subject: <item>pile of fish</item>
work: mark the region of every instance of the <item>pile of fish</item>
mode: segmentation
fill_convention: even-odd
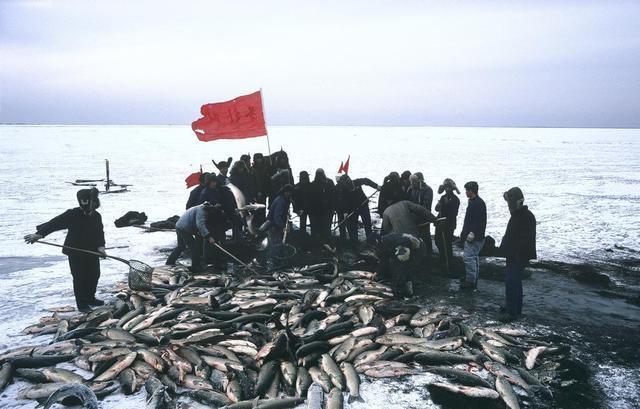
[[[25,347],[0,352],[0,391],[14,378],[35,384],[18,391],[16,399],[39,400],[47,408],[57,401],[97,407],[97,400],[119,390],[129,396],[144,388],[149,409],[174,407],[177,402],[192,400],[214,407],[239,408],[290,408],[305,402],[308,408],[338,408],[367,399],[359,394],[361,378],[396,378],[431,372],[434,376],[427,387],[433,399],[462,399],[518,408],[522,400],[542,399],[552,403],[551,386],[557,379],[554,370],[570,350],[535,339],[521,328],[473,325],[469,315],[439,306],[419,305],[395,298],[390,287],[377,281],[374,273],[356,270],[340,272],[336,261],[241,278],[223,273],[190,274],[184,267],[156,267],[151,291],[131,291],[124,283],[117,285],[115,302],[80,315],[61,308],[23,332],[36,335],[52,334],[51,344]],[[62,363],[66,368],[85,370],[76,372],[55,366]]]

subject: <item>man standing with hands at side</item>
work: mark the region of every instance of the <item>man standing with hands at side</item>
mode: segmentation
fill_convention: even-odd
[[[506,302],[504,311],[498,318],[504,322],[509,322],[517,319],[521,314],[523,300],[522,275],[530,259],[537,259],[536,248],[536,218],[524,203],[524,196],[520,187],[513,187],[504,193],[503,197],[507,203],[511,215],[498,253],[506,258],[505,285]]]
[[[25,242],[32,244],[52,233],[59,230],[67,229],[68,231],[64,244],[66,246],[105,254],[105,240],[101,215],[96,210],[100,205],[97,189],[82,189],[77,192],[78,207],[66,211],[48,222],[37,226],[36,233],[24,236]],[[95,297],[97,285],[100,275],[100,265],[98,256],[67,248],[63,248],[62,253],[68,256],[70,269],[73,279],[73,286],[77,307],[80,312],[87,313],[91,311],[90,306],[99,306],[105,303]]]
[[[460,236],[460,240],[463,245],[463,260],[465,265],[466,275],[464,280],[459,287],[465,290],[473,290],[477,288],[477,283],[479,272],[479,254],[485,242],[485,232],[487,219],[485,202],[478,195],[479,184],[473,180],[464,185],[468,202],[462,231]]]

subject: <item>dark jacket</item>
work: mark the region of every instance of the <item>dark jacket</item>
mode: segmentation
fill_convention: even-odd
[[[406,194],[403,189],[401,185],[399,180],[389,179],[391,178],[386,178],[383,184],[379,195],[378,206],[378,213],[382,216],[387,207],[393,204],[406,199]]]
[[[309,215],[318,215],[333,211],[335,186],[331,180],[327,178],[317,178],[311,183],[310,192],[310,199],[308,203],[308,211]]]
[[[255,194],[257,199],[261,200],[265,198],[269,195],[270,187],[270,169],[267,163],[263,163],[258,165],[254,164],[252,167],[252,171],[251,173],[254,179],[253,183],[255,187]]]
[[[466,240],[467,236],[470,232],[474,232],[475,240],[483,239],[485,235],[486,224],[487,220],[486,207],[485,202],[478,196],[473,199],[469,199],[464,220],[463,228],[460,237],[462,241]]]
[[[507,226],[506,231],[501,243],[499,254],[509,259],[513,259],[518,262],[525,263],[530,260],[537,258],[536,245],[536,220],[534,216],[527,206],[526,205],[512,213]]]
[[[300,182],[295,185],[293,195],[293,210],[295,213],[299,213],[302,211],[308,213],[308,209],[310,202],[311,182]]]
[[[407,199],[426,208],[427,210],[431,211],[433,199],[433,189],[424,183],[420,183],[419,188],[415,189],[411,185],[407,191]]]
[[[86,215],[80,207],[65,211],[60,215],[43,224],[37,226],[37,233],[44,237],[51,233],[60,230],[69,229],[63,245],[92,251],[96,251],[98,247],[105,247],[105,241],[101,214],[95,211],[90,215]],[[72,250],[62,249],[63,254],[70,255],[81,254]]]
[[[221,203],[220,192],[217,185],[215,188],[211,188],[207,187],[203,189],[200,193],[199,198],[195,205],[199,205],[205,202],[208,202],[213,205]]]
[[[271,221],[273,227],[280,229],[284,229],[288,219],[289,208],[290,204],[290,200],[286,199],[283,194],[279,194],[273,201],[270,206],[268,215],[267,220]]]
[[[194,188],[190,191],[189,198],[186,204],[186,209],[188,209],[202,203],[201,201],[200,203],[200,196],[205,187],[204,185],[199,185]]]
[[[434,215],[422,206],[416,204],[406,200],[404,200],[393,204],[387,208],[383,214],[383,219],[381,231],[382,236],[391,233],[406,233],[419,237],[420,233],[418,225],[427,222],[434,222],[436,219]]]
[[[460,200],[456,195],[452,193],[450,198],[446,194],[441,196],[435,208],[438,213],[438,217],[446,217],[447,226],[453,231],[455,230],[457,223],[457,217],[459,209],[460,204]]]

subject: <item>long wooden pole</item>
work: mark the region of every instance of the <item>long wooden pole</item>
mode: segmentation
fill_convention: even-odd
[[[267,139],[268,151],[269,157],[271,156],[270,143],[266,118],[263,95],[262,88],[260,88],[260,92],[262,109],[263,117],[265,124],[266,135]]]

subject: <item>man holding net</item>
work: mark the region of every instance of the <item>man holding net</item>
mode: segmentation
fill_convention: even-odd
[[[96,210],[100,205],[97,188],[91,189],[83,189],[77,192],[78,207],[68,210],[46,223],[37,226],[37,232],[24,236],[25,242],[32,244],[53,232],[67,228],[68,232],[64,244],[66,246],[105,254],[105,240],[101,215]],[[101,300],[97,299],[95,295],[100,274],[100,265],[98,256],[64,247],[62,253],[68,256],[71,273],[73,277],[73,286],[77,307],[80,312],[87,313],[91,311],[90,306],[99,306],[105,303]]]

